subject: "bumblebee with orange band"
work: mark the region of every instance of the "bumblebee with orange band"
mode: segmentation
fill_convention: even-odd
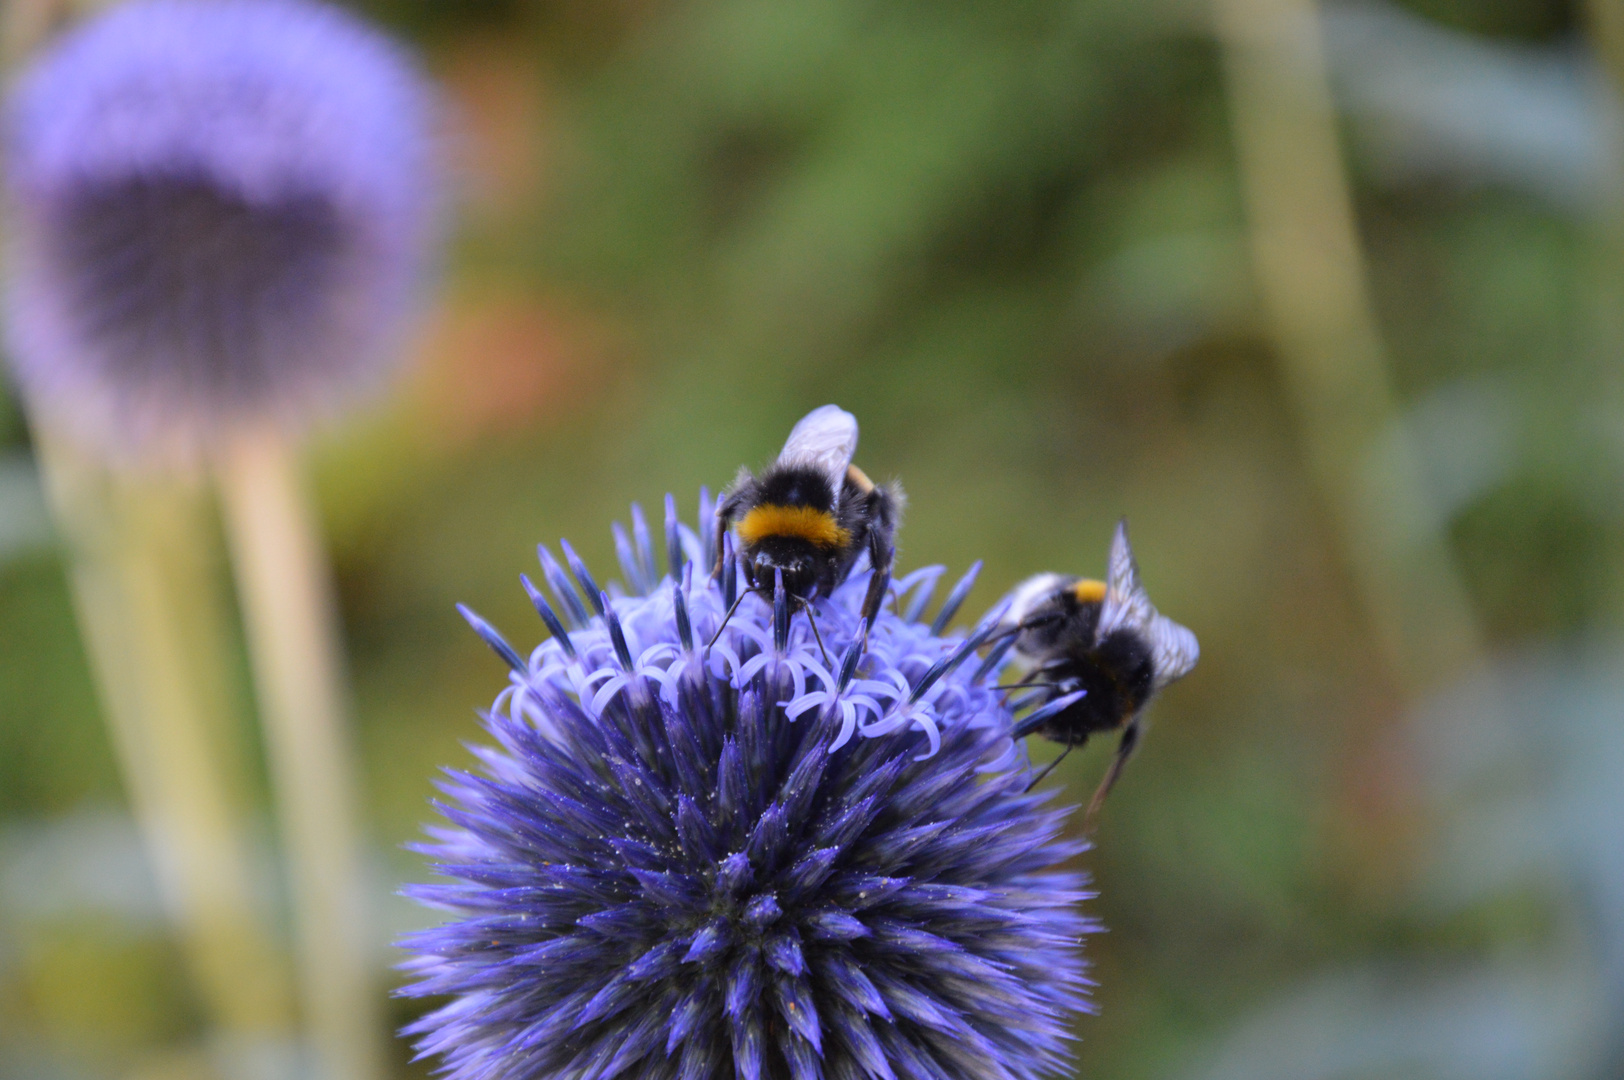
[[[828,595],[847,578],[859,555],[866,551],[876,574],[862,611],[870,624],[877,613],[889,578],[903,494],[897,485],[877,485],[851,463],[859,435],[856,418],[833,404],[812,411],[796,424],[777,459],[757,475],[744,468],[721,500],[716,515],[718,572],[721,568],[722,538],[730,526],[735,527],[744,573],[751,588],[770,597],[779,573],[790,600],[808,608],[815,597]]]
[[[1036,734],[1064,745],[1061,755],[1031,783],[1041,780],[1074,747],[1082,745],[1095,733],[1122,731],[1116,754],[1090,804],[1084,823],[1091,823],[1140,741],[1143,709],[1157,692],[1189,672],[1199,659],[1199,645],[1193,632],[1157,612],[1141,585],[1125,522],[1119,523],[1110,549],[1106,581],[1047,573],[1028,578],[1012,592],[1004,619],[1003,636],[1012,637],[1015,654],[1027,669],[1022,679],[1004,689],[1041,688],[1044,703],[1082,691],[1082,697],[1034,725],[1017,720],[1013,735]]]

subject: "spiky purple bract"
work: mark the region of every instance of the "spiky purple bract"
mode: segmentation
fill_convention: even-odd
[[[24,72],[9,101],[5,148],[11,214],[7,334],[15,375],[32,404],[113,453],[192,453],[249,421],[298,425],[331,411],[390,369],[422,284],[437,203],[432,147],[433,97],[406,54],[375,31],[337,8],[302,0],[131,0],[69,32]]]
[[[832,664],[826,667],[804,614],[775,628],[773,604],[747,596],[707,657],[704,646],[725,612],[723,591],[700,570],[660,579],[642,528],[636,546],[619,537],[627,581],[639,595],[607,600],[606,616],[591,615],[549,554],[542,561],[556,603],[525,581],[545,620],[568,631],[521,658],[477,615],[469,620],[516,669],[485,721],[499,748],[478,750],[485,775],[449,772],[442,811],[452,823],[423,848],[450,881],[407,891],[455,920],[409,937],[410,996],[451,996],[406,1030],[458,1080],[586,1078],[859,1080],[864,1077],[977,1080],[1054,1076],[1065,1069],[1068,1022],[1087,1006],[1079,938],[1093,927],[1076,910],[1084,881],[1055,867],[1085,846],[1060,836],[1065,811],[1046,809],[1008,748],[1010,717],[995,694],[958,666],[909,703],[927,670],[961,646],[911,617],[882,612],[854,680],[837,692],[839,659],[859,630],[865,573],[815,605]],[[696,535],[668,522],[672,561],[711,565]],[[928,590],[933,575],[900,583]]]

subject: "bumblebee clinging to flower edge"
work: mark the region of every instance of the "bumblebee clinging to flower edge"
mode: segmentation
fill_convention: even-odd
[[[777,459],[757,475],[743,467],[716,511],[717,571],[721,572],[722,538],[731,524],[736,527],[744,573],[751,588],[770,597],[779,573],[789,598],[809,610],[812,597],[828,594],[846,578],[859,554],[867,550],[875,577],[863,606],[865,629],[875,618],[889,578],[903,493],[897,485],[877,485],[851,463],[859,437],[856,418],[833,404],[812,411],[795,425]]]
[[[1014,654],[1030,666],[1016,687],[1043,687],[1045,702],[1083,690],[1083,697],[1037,724],[1034,732],[1066,746],[1062,753],[1033,783],[1053,769],[1070,751],[1098,732],[1122,730],[1117,752],[1088,809],[1085,821],[1092,821],[1136,747],[1142,731],[1141,713],[1155,693],[1192,670],[1200,653],[1194,633],[1157,612],[1141,586],[1124,521],[1118,523],[1111,549],[1105,582],[1048,573],[1029,578],[1013,591],[1005,622],[1014,638]],[[1017,736],[1033,733],[1016,725]]]

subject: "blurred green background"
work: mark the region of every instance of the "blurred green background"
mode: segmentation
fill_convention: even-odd
[[[393,397],[319,440],[311,457],[340,580],[375,865],[379,983],[394,934],[429,919],[390,893],[426,872],[400,845],[416,836],[437,767],[471,761],[462,746],[505,675],[452,609],[465,600],[526,647],[543,634],[516,582],[538,543],[567,536],[604,577],[614,564],[608,522],[674,491],[689,516],[698,490],[772,457],[795,418],[831,400],[860,417],[862,467],[908,489],[900,568],[987,559],[969,614],[1036,570],[1099,574],[1113,523],[1127,515],[1150,596],[1201,637],[1202,664],[1153,706],[1151,733],[1108,807],[1088,867],[1109,933],[1091,940],[1101,1014],[1079,1023],[1078,1076],[1132,1080],[1415,1078],[1599,1080],[1624,1076],[1624,262],[1620,109],[1606,67],[1615,0],[1439,0],[1321,8],[1310,38],[1245,54],[1246,31],[1315,11],[1283,0],[892,0],[376,0],[366,10],[416,44],[446,92],[446,145],[459,188],[439,302],[426,314],[418,364]],[[126,811],[16,406],[0,398],[0,1080],[174,1075],[200,1023]],[[1355,273],[1353,293],[1309,269],[1270,279],[1262,223],[1299,194],[1311,221],[1351,210],[1358,246],[1307,234],[1300,255]],[[1267,78],[1295,47],[1334,95],[1325,146],[1293,138],[1316,114]],[[1082,799],[1110,754],[1104,743],[1069,758],[1055,778]],[[1349,398],[1314,380],[1316,340],[1370,392]],[[1365,322],[1334,316],[1365,281]],[[1378,543],[1390,510],[1409,540]],[[242,692],[242,744],[257,746]],[[280,895],[266,853],[264,894]]]

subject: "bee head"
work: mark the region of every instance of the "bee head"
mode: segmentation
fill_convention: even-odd
[[[816,585],[819,567],[814,552],[810,550],[810,545],[768,542],[756,545],[748,553],[745,560],[745,571],[753,588],[769,595],[774,587],[775,575],[780,573],[787,592],[793,597],[809,599]]]

